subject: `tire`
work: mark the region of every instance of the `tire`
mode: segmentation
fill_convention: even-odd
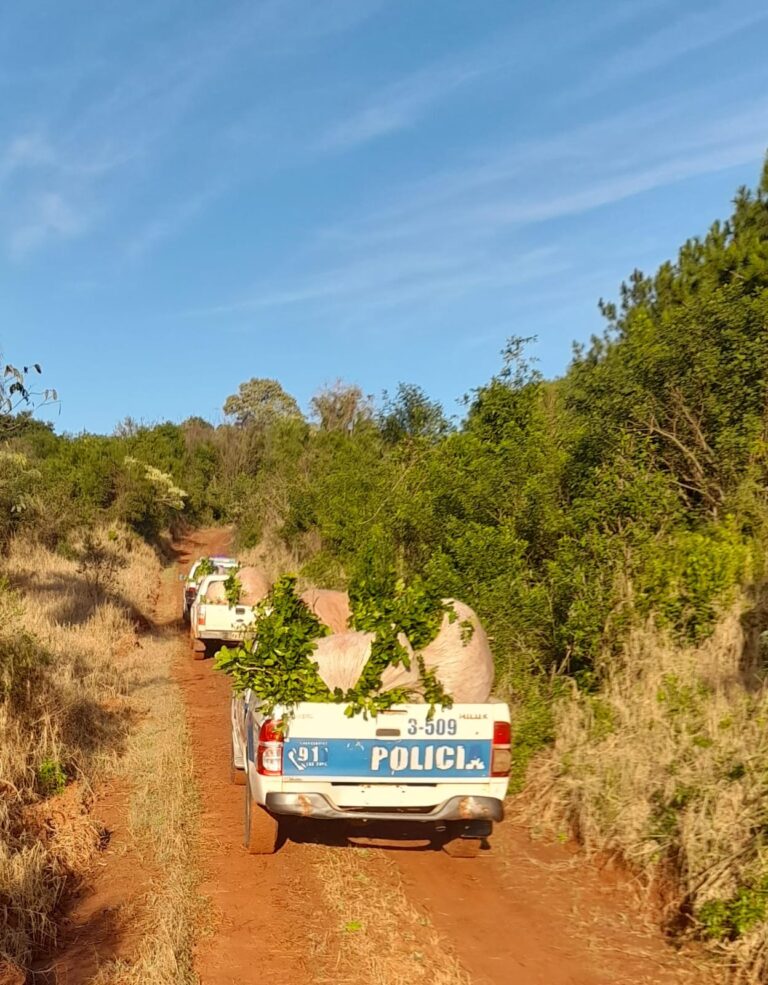
[[[246,785],[246,769],[240,769],[235,765],[234,758],[234,744],[231,737],[230,744],[230,779],[233,784],[238,786],[242,786]]]
[[[484,839],[478,838],[470,838],[454,837],[442,841],[440,848],[449,856],[455,858],[477,858]]]
[[[193,659],[202,661],[206,658],[207,654],[206,646],[204,641],[193,638],[191,638],[191,646]]]
[[[277,819],[257,803],[252,796],[246,770],[245,797],[245,820],[244,845],[249,854],[256,855],[270,855],[275,853],[280,843],[280,827]]]

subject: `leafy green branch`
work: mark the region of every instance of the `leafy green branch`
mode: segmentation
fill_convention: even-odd
[[[231,569],[228,574],[224,582],[224,594],[231,609],[240,603],[243,589],[242,582],[238,576],[237,569]]]
[[[316,665],[310,660],[318,639],[328,634],[328,630],[297,595],[295,590],[296,578],[286,575],[277,581],[269,594],[254,607],[255,618],[251,637],[236,647],[223,647],[216,656],[215,667],[231,676],[236,694],[251,688],[261,702],[266,715],[271,715],[276,705],[293,705],[303,702],[333,701],[334,697],[319,676]]]
[[[205,557],[200,560],[195,571],[195,578],[199,580],[215,573],[215,565],[213,561],[210,557]]]
[[[254,607],[255,617],[250,637],[237,647],[224,647],[217,656],[215,666],[232,677],[234,690],[239,693],[251,688],[261,702],[266,713],[271,714],[276,705],[292,706],[300,702],[323,702],[346,703],[345,714],[350,717],[360,713],[366,717],[413,699],[418,693],[429,703],[431,717],[437,704],[449,708],[452,702],[433,671],[427,670],[417,649],[417,658],[420,679],[418,688],[400,687],[382,691],[383,675],[388,667],[411,668],[411,655],[400,639],[403,635],[414,649],[423,648],[435,637],[446,606],[419,581],[407,586],[401,582],[396,583],[391,597],[376,598],[363,583],[358,584],[353,596],[353,616],[356,629],[374,633],[369,657],[355,686],[344,691],[338,688],[332,692],[323,682],[311,657],[317,640],[330,632],[296,594],[296,578],[287,575],[279,580],[265,599]],[[225,583],[228,601],[238,597],[241,587],[235,571],[231,572]]]

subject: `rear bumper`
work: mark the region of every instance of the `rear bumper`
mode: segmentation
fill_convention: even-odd
[[[197,638],[209,641],[232,642],[241,642],[245,639],[246,629],[236,630],[208,630],[201,628],[196,631]]]
[[[407,810],[402,808],[390,810],[344,809],[336,806],[322,793],[295,793],[267,792],[266,797],[266,807],[274,814],[326,820],[339,820],[365,822],[385,822],[401,821],[429,823],[452,821],[469,821],[478,820],[499,822],[503,819],[503,802],[495,798],[484,796],[454,796],[428,812]]]

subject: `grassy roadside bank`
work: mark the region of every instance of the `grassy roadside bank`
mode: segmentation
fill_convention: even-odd
[[[62,909],[74,889],[90,884],[97,898],[99,880],[110,880],[111,858],[100,853],[110,838],[99,821],[97,796],[122,783],[130,791],[129,848],[152,875],[147,885],[136,879],[130,905],[113,913],[114,938],[129,937],[130,947],[112,948],[108,939],[98,951],[104,958],[96,982],[191,983],[191,929],[197,907],[190,841],[195,818],[195,801],[181,700],[169,673],[176,643],[174,629],[158,627],[157,607],[170,592],[172,575],[152,549],[124,528],[112,525],[60,545],[56,552],[18,538],[11,546],[0,572],[0,910],[0,980],[22,983],[39,953],[46,953],[56,974],[67,974],[68,955],[56,949],[66,945],[57,931]],[[132,923],[129,936],[120,933],[120,920]]]
[[[159,626],[143,642],[146,682],[143,693],[146,714],[145,721],[132,738],[119,769],[131,782],[130,813],[131,830],[141,854],[157,874],[145,899],[135,960],[117,962],[104,970],[97,980],[100,985],[190,985],[197,981],[192,962],[193,937],[200,917],[199,874],[195,859],[195,841],[198,816],[198,800],[184,707],[179,688],[170,674],[178,643],[173,624],[163,628],[164,622],[176,615],[175,568],[163,571],[157,613]]]
[[[753,598],[743,597],[721,616],[711,636],[699,646],[685,646],[652,626],[635,628],[604,672],[600,690],[570,689],[555,707],[557,737],[552,747],[534,761],[525,793],[517,798],[520,817],[535,829],[564,830],[573,833],[588,854],[618,859],[633,872],[660,914],[662,925],[679,944],[697,937],[737,983],[764,983],[768,963],[768,859],[765,842],[768,781],[765,765],[768,754],[768,686],[765,675],[764,613]]]

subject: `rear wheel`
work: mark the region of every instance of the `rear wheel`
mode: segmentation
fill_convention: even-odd
[[[245,800],[245,820],[244,843],[248,853],[256,855],[267,855],[274,854],[279,844],[279,824],[276,818],[270,814],[253,799],[246,769]]]
[[[205,642],[202,640],[191,638],[191,647],[194,660],[204,660],[207,654]]]
[[[230,778],[232,783],[236,785],[242,786],[246,784],[246,771],[237,767],[235,763],[234,752],[234,741],[231,737],[230,768]]]

